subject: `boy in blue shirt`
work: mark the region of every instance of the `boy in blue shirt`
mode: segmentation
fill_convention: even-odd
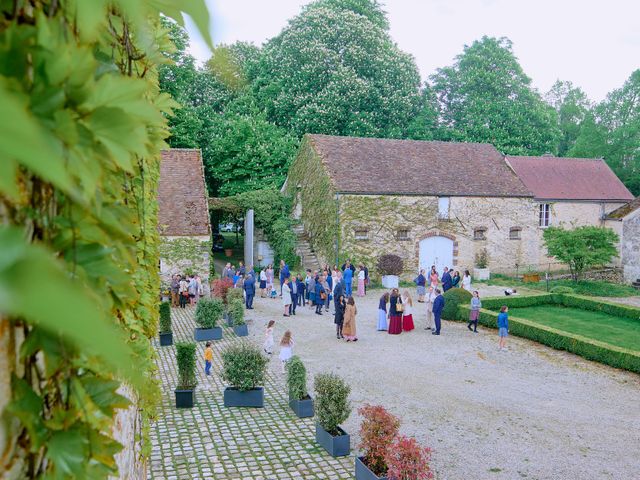
[[[499,332],[499,350],[503,350],[506,349],[506,338],[508,335],[508,306],[502,306],[497,320],[497,324]]]

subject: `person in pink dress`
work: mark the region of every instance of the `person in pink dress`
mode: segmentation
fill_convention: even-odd
[[[361,297],[365,296],[365,279],[366,277],[364,269],[362,265],[361,264],[358,268],[358,285],[357,294],[360,298]]]
[[[435,265],[432,265],[430,274],[429,278],[430,284],[430,286],[434,289],[438,287],[439,279],[438,273],[437,273]]]

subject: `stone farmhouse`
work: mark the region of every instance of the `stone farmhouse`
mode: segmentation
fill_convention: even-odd
[[[171,275],[191,271],[200,275],[204,285],[208,285],[211,248],[211,231],[208,207],[208,197],[205,184],[203,164],[200,149],[170,149],[162,152],[158,190],[158,228],[161,236],[160,267],[161,279],[164,284],[169,282]]]
[[[620,257],[623,274],[625,280],[632,283],[636,288],[640,289],[640,196],[636,199],[609,213],[606,220],[606,225],[616,230],[621,238]]]
[[[418,269],[436,265],[440,272],[444,266],[472,270],[478,257],[484,254],[493,273],[508,273],[563,268],[555,260],[548,258],[542,239],[543,230],[549,226],[605,225],[607,216],[634,198],[603,160],[558,158],[553,156],[532,157],[504,156],[490,144],[342,137],[322,135],[306,135],[282,189],[294,197],[294,214],[300,221],[301,236],[308,241],[319,262],[332,264],[349,257],[373,267],[381,254],[394,253],[404,258],[406,277],[412,277]]]

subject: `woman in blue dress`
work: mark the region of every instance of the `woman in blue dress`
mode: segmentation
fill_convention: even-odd
[[[389,293],[386,291],[380,299],[379,303],[378,318],[377,327],[377,331],[387,331],[387,304],[389,301]]]

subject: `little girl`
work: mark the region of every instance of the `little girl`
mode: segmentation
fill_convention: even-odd
[[[279,357],[281,361],[282,367],[282,372],[285,373],[285,367],[286,363],[293,355],[293,347],[294,343],[292,339],[292,335],[290,330],[287,330],[284,334],[281,340],[280,345],[280,352]]]
[[[270,356],[273,352],[274,340],[273,336],[275,320],[269,321],[265,331],[265,340],[263,348],[265,352]]]
[[[470,315],[467,327],[470,331],[477,333],[477,328],[480,310],[482,306],[478,291],[474,291],[471,301],[471,306]],[[473,325],[473,331],[471,326]]]

